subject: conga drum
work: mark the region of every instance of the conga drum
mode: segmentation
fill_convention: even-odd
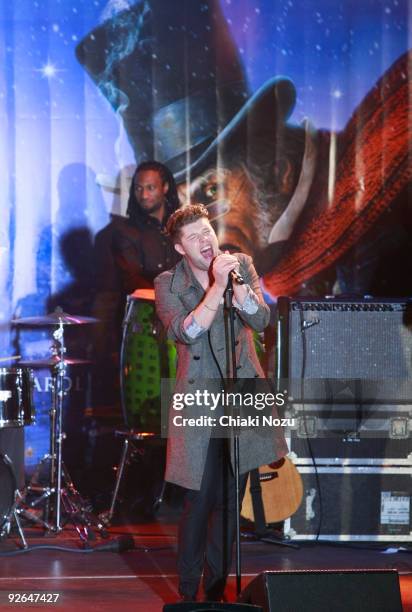
[[[125,423],[129,428],[142,429],[160,434],[161,408],[161,378],[174,378],[176,373],[176,350],[174,344],[166,338],[166,334],[155,312],[155,306],[154,289],[138,289],[132,294],[128,296],[126,310],[121,351],[121,385],[122,407]]]

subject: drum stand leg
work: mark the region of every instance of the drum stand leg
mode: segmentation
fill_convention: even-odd
[[[20,537],[23,545],[24,550],[25,549],[29,548],[21,525],[18,511],[16,508],[13,512],[13,517],[16,523],[19,534]]]
[[[156,434],[145,432],[140,433],[132,430],[126,431],[120,430],[115,432],[116,437],[124,437],[123,447],[119,465],[116,469],[116,479],[109,510],[103,512],[99,514],[99,518],[104,525],[109,526],[112,520],[114,513],[120,487],[124,474],[125,469],[129,462],[129,456],[133,451],[133,444],[131,447],[131,442],[141,442],[151,438],[156,438]],[[153,505],[154,510],[158,508],[162,502],[165,488],[165,483],[164,481],[161,490]]]
[[[113,517],[116,503],[120,486],[122,480],[125,467],[129,450],[129,439],[126,437],[124,441],[122,453],[120,463],[116,470],[117,471],[115,485],[109,510],[100,514],[99,517],[104,524],[108,526],[111,522]]]
[[[28,492],[40,493],[39,497],[24,507],[24,496],[20,494],[18,509],[18,514],[23,517],[44,527],[50,532],[58,533],[63,530],[62,514],[71,521],[80,538],[84,542],[94,538],[94,534],[90,529],[96,529],[101,532],[102,537],[106,537],[107,533],[102,522],[92,514],[86,503],[76,489],[65,465],[61,458],[55,461],[49,453],[41,460],[34,473],[27,489]],[[43,487],[39,481],[41,469],[47,462],[51,462],[47,469],[50,481]],[[44,521],[30,510],[37,508],[44,503]],[[56,472],[58,465],[60,472],[56,478]],[[56,486],[59,481],[60,487]]]
[[[70,519],[80,538],[84,542],[95,538],[93,529],[97,529],[102,537],[107,537],[107,533],[103,522],[91,512],[86,503],[76,489],[63,462],[62,465],[62,477],[65,486],[61,488],[60,495],[62,505],[66,514]]]
[[[120,463],[116,469],[116,479],[109,510],[101,513],[99,515],[100,520],[107,526],[109,526],[112,520],[120,486],[123,476],[129,452],[129,445],[130,441],[128,435],[125,436]],[[122,373],[124,369],[124,364],[125,354],[124,349],[126,337],[133,309],[133,301],[128,295],[125,311],[125,315],[122,324],[122,343],[120,357],[120,372]],[[120,380],[121,406],[126,423],[127,421],[127,416],[125,412],[125,393],[122,375],[121,373]]]
[[[21,522],[21,517],[36,523],[45,528],[50,530],[50,526],[46,522],[42,520],[29,510],[21,506],[23,502],[23,496],[18,489],[16,492],[16,500],[5,526],[0,534],[1,537],[6,533],[10,532],[13,522],[14,521],[17,527],[18,532],[24,549],[28,548],[27,542]]]
[[[27,549],[28,547],[27,541],[21,524],[20,517],[21,514],[28,514],[32,520],[37,519],[37,517],[31,513],[18,507],[21,502],[22,496],[19,490],[15,490],[15,500],[12,508],[8,516],[4,526],[1,531],[0,536],[1,537],[10,532],[14,520],[17,527],[18,532],[22,543],[23,549]]]
[[[34,492],[41,492],[42,494],[29,504],[28,508],[18,508],[18,513],[25,518],[46,528],[48,532],[60,533],[64,527],[62,520],[63,513],[65,518],[70,520],[82,541],[85,542],[94,538],[94,534],[90,529],[95,529],[101,532],[102,537],[106,537],[107,533],[102,522],[92,514],[86,503],[76,489],[63,461],[61,464],[61,486],[59,490],[57,487],[43,487],[36,484],[30,484],[28,490]],[[39,507],[43,503],[45,503],[45,516],[48,520],[42,520],[29,510]],[[59,501],[60,512],[58,517],[56,510]],[[41,463],[51,458],[47,456],[42,459]]]
[[[45,493],[35,502],[31,504],[27,507],[25,504],[25,496],[17,489],[16,496],[16,503],[15,512],[18,517],[22,517],[43,527],[50,531],[50,524],[47,522],[41,519],[33,512],[31,510],[35,508],[37,504],[45,498],[45,497],[51,493]]]

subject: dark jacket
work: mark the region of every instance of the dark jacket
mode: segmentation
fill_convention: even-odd
[[[165,235],[164,224],[144,214],[135,219],[129,219],[124,224],[116,226],[113,237],[113,248],[115,260],[121,275],[123,290],[125,294],[129,294],[138,288],[152,288],[154,279],[160,273],[171,268],[180,260],[180,256],[176,251],[169,237]]]

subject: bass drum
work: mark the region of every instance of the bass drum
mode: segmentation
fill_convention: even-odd
[[[5,536],[8,532],[10,516],[13,510],[17,486],[11,460],[5,455],[0,455],[0,538]]]
[[[161,417],[161,379],[174,378],[176,374],[176,350],[174,344],[167,338],[155,311],[154,289],[141,289],[128,296],[121,353],[121,389],[123,414],[126,425],[130,428],[135,428],[160,433]]]

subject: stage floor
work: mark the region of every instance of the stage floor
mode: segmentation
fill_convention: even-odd
[[[176,531],[176,513],[161,509],[156,520],[151,522],[127,523],[112,526],[109,530],[109,537],[114,539],[124,535],[132,536],[136,548],[122,553],[110,552],[96,552],[88,553],[41,549],[9,555],[2,555],[0,565],[0,610],[14,610],[28,605],[7,604],[9,593],[60,593],[58,610],[101,611],[161,611],[164,604],[178,600],[175,561]],[[404,611],[412,611],[412,546],[402,552],[394,546],[395,553],[382,553],[386,546],[374,544],[347,545],[305,542],[297,549],[259,542],[242,541],[242,587],[246,586],[256,575],[265,570],[330,569],[397,569],[399,573]],[[44,535],[40,528],[25,527],[25,533],[29,546],[46,545],[80,550],[78,534],[68,525],[59,536]],[[13,533],[0,543],[0,553],[17,551],[20,544],[17,534]],[[235,601],[235,576],[231,574],[226,593],[228,601]],[[107,541],[98,536],[92,546],[103,546]],[[39,610],[53,608],[52,604],[38,605],[34,607]]]

